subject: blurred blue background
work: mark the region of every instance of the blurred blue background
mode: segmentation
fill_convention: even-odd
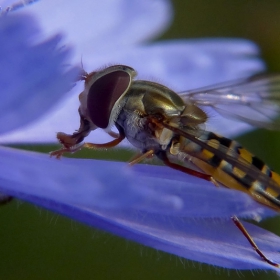
[[[0,238],[1,244],[0,279],[179,279],[239,279],[245,277],[249,279],[277,279],[276,275],[272,273],[244,271],[240,272],[226,270],[196,263],[168,254],[154,250],[80,224],[76,222],[26,203],[15,201],[0,208]],[[236,0],[232,1],[220,0],[174,0],[175,16],[173,23],[169,30],[159,39],[183,38],[220,37],[234,37],[250,39],[259,44],[263,57],[267,63],[269,71],[280,71],[280,0],[274,0]],[[262,130],[257,130],[237,138],[244,146],[264,160],[277,171],[280,172],[280,133]],[[82,152],[77,155],[99,158],[128,160],[132,154],[127,151],[118,150],[110,152]],[[261,222],[262,226],[280,235],[280,218],[274,218]],[[45,152],[53,151],[55,146],[36,146],[21,146],[23,148]]]

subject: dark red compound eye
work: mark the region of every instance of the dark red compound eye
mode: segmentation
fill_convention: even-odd
[[[87,103],[87,107],[90,119],[97,127],[104,128],[108,128],[111,112],[113,107],[120,97],[127,89],[130,83],[130,76],[127,72],[123,71],[115,71],[105,75],[101,77],[93,83],[89,90],[88,94]]]

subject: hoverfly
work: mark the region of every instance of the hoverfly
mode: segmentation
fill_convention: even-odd
[[[167,166],[229,188],[240,190],[250,195],[257,201],[275,210],[280,212],[280,175],[274,172],[262,161],[250,153],[236,142],[227,138],[205,130],[203,126],[207,121],[208,117],[203,108],[211,107],[224,116],[233,117],[254,126],[276,129],[280,129],[280,122],[272,119],[280,113],[279,99],[280,85],[280,75],[276,74],[258,75],[212,87],[207,87],[192,91],[188,91],[178,94],[163,85],[153,82],[141,80],[135,80],[136,72],[133,68],[123,65],[115,65],[96,72],[84,73],[80,79],[85,81],[84,91],[79,95],[80,105],[79,109],[80,121],[80,129],[71,135],[60,132],[56,135],[63,148],[59,150],[51,152],[51,156],[59,157],[66,152],[74,152],[84,147],[89,148],[107,148],[116,146],[126,137],[132,145],[141,150],[142,154],[129,163],[134,164],[154,155],[164,162]],[[103,128],[114,140],[104,144],[83,143],[84,138],[97,128]],[[232,220],[241,231],[261,258],[273,266],[280,266],[266,257],[258,247],[237,217],[233,215]],[[186,161],[191,163],[195,168],[186,167]],[[114,125],[119,132],[117,134],[111,130]]]

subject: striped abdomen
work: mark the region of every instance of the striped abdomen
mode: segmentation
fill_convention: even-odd
[[[181,151],[191,156],[191,162],[204,172],[210,175],[218,182],[229,188],[236,189],[248,193],[259,202],[273,208],[274,209],[280,211],[280,175],[274,172],[262,161],[242,147],[239,143],[211,132],[205,132],[198,138],[204,144],[202,148],[197,142],[196,144],[185,138],[181,137],[180,141],[181,145]]]

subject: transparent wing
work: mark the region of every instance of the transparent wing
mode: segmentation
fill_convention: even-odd
[[[278,117],[280,114],[280,74],[258,74],[245,79],[241,79],[213,86],[200,88],[195,90],[186,91],[179,93],[182,98],[187,101],[192,102],[198,106],[205,106],[211,107],[224,117],[231,118],[242,121],[254,126],[269,129],[280,130],[280,121]]]

